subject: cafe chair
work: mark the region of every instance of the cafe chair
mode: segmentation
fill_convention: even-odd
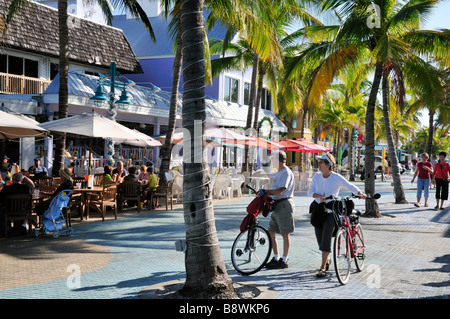
[[[73,212],[77,209],[79,214],[80,220],[83,220],[83,205],[82,194],[79,193],[75,194],[72,193],[67,209],[62,213],[64,213],[69,227],[71,227],[72,210]]]
[[[105,185],[102,192],[100,197],[94,198],[89,199],[87,210],[87,216],[89,216],[89,211],[90,207],[94,207],[101,216],[103,221],[105,220],[106,210],[107,207],[113,207],[115,219],[117,219],[117,184],[111,184],[109,185]],[[90,195],[92,194],[88,194],[88,196]]]
[[[53,178],[49,176],[40,176],[38,177],[34,177],[34,179],[35,187],[48,186],[52,186],[53,184]]]
[[[168,180],[167,186],[157,186],[156,193],[155,191],[152,195],[152,200],[163,198],[165,200],[166,208],[166,212],[168,209],[168,205],[170,201],[171,211],[173,208],[173,186],[174,180],[170,180],[169,182]]]
[[[242,192],[241,188],[243,183],[244,183],[245,179],[244,175],[240,174],[236,174],[232,176],[231,190],[230,190],[232,198],[234,194],[234,191],[236,191],[237,195],[239,198],[242,197]]]
[[[141,202],[143,202],[143,200],[141,188],[141,184],[137,181],[125,181],[120,184],[120,190],[118,198],[119,202],[120,200],[119,206],[119,210],[123,211],[123,206],[126,201],[135,201],[137,206],[137,210],[139,214],[141,210]]]
[[[93,181],[94,186],[99,186],[101,181],[103,177],[103,174],[94,174],[94,183]]]
[[[3,221],[5,237],[9,236],[8,235],[8,226],[11,226],[11,221],[18,220],[26,220],[28,227],[28,233],[31,237],[32,233],[32,194],[13,194],[5,196],[5,203],[2,214],[4,219]]]
[[[173,188],[174,196],[176,193],[177,198],[176,200],[178,204],[179,201],[180,203],[180,197],[184,196],[183,195],[183,176],[181,175],[175,175],[174,184],[173,183]]]
[[[230,175],[226,174],[220,174],[216,176],[215,187],[215,194],[216,198],[221,198],[222,196],[226,196],[230,201],[231,197],[231,192],[232,180]]]
[[[51,197],[53,195],[57,188],[56,186],[47,186],[43,185],[45,186],[40,186],[37,188],[41,194],[42,194],[46,197]]]

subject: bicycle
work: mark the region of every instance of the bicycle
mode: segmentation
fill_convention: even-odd
[[[233,266],[238,273],[245,275],[250,275],[256,273],[264,267],[270,256],[272,248],[272,243],[268,230],[259,224],[258,218],[259,212],[248,225],[248,227],[237,236],[232,246],[231,253],[231,258]],[[258,192],[250,186],[246,185],[253,193]]]
[[[364,240],[363,230],[361,225],[359,222],[359,216],[361,216],[361,210],[353,211],[354,204],[350,197],[344,197],[338,198],[332,195],[325,199],[334,199],[333,205],[333,209],[338,226],[333,247],[333,259],[336,276],[341,284],[344,285],[348,283],[350,277],[351,267],[351,260],[354,259],[356,267],[359,272],[363,270],[365,266],[366,254],[365,255],[366,246]],[[381,194],[376,194],[371,198],[376,199],[381,198]],[[359,195],[352,194],[351,198],[360,198]],[[370,198],[369,194],[366,198]]]

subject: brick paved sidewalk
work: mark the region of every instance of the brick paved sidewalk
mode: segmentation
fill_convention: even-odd
[[[378,182],[377,189],[384,196],[379,200],[380,210],[386,217],[379,219],[362,218],[362,222],[367,245],[366,269],[360,273],[352,273],[349,283],[345,287],[339,284],[333,272],[333,267],[326,278],[317,280],[314,276],[320,263],[320,256],[307,210],[311,200],[302,192],[295,197],[296,209],[295,218],[296,230],[292,237],[289,268],[282,270],[263,270],[249,277],[243,277],[236,273],[231,265],[230,254],[231,247],[245,213],[245,208],[252,198],[245,197],[232,203],[221,201],[214,204],[217,228],[225,262],[230,275],[236,280],[251,280],[265,285],[276,292],[276,298],[284,299],[295,298],[450,298],[450,212],[448,207],[443,211],[415,207],[411,204],[393,205],[391,182]],[[132,211],[119,219],[102,222],[75,222],[73,236],[69,238],[18,238],[0,239],[0,298],[34,298],[91,299],[138,298],[140,292],[152,285],[184,278],[184,254],[174,250],[174,241],[184,238],[183,212],[178,204],[173,211],[160,210],[138,214]],[[408,185],[405,190],[408,200],[415,201],[415,189]],[[356,201],[357,208],[362,208],[363,201]],[[267,218],[261,218],[263,224],[268,222]],[[10,274],[14,274],[13,279],[6,279]],[[407,180],[411,176],[404,176],[405,184]],[[431,207],[435,199],[430,198]],[[432,190],[430,196],[435,196]]]

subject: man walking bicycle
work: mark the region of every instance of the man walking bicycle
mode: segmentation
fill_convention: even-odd
[[[273,159],[278,160],[278,170],[275,176],[271,189],[267,190],[259,189],[258,195],[268,194],[275,202],[268,229],[271,237],[272,245],[274,256],[270,262],[265,266],[270,269],[278,269],[287,268],[288,266],[287,260],[290,247],[290,233],[294,232],[295,228],[294,223],[294,209],[295,207],[293,199],[294,189],[295,185],[294,180],[294,176],[292,172],[286,165],[286,161],[287,157],[285,151],[280,151],[274,154]],[[281,235],[283,240],[283,254],[280,258],[278,244],[276,237],[277,233]]]

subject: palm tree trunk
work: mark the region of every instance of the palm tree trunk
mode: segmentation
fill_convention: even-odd
[[[186,281],[184,286],[179,293],[184,296],[199,298],[230,298],[236,295],[233,286],[232,281],[227,272],[220,248],[215,223],[211,192],[209,185],[207,171],[208,166],[202,155],[205,148],[204,132],[206,115],[205,108],[205,65],[203,51],[203,0],[187,0],[182,3],[181,12],[182,35],[183,47],[183,59],[184,63],[183,74],[183,109],[182,114],[184,131],[190,133],[191,138],[183,140],[184,156],[183,168],[184,172],[183,191],[184,199],[183,203],[186,232],[186,250],[185,255]]]
[[[159,183],[162,187],[167,185],[167,180],[164,172],[169,172],[170,163],[171,159],[172,143],[172,138],[175,128],[176,124],[176,120],[178,100],[179,83],[181,71],[182,55],[182,40],[181,35],[182,33],[180,24],[180,29],[178,30],[176,55],[175,56],[173,68],[173,76],[170,106],[168,126],[168,130],[166,136],[165,142],[161,152],[161,163],[159,175]]]
[[[354,150],[355,137],[354,139],[353,137],[355,130],[354,126],[350,132],[349,130],[348,146],[349,144],[348,153],[348,159],[347,166],[349,170],[349,181],[355,181],[355,176],[353,166],[355,153]]]
[[[265,74],[265,70],[261,64],[259,68],[257,91],[256,101],[254,109],[254,116],[253,127],[257,134],[258,128],[258,119],[261,102],[263,87],[263,82]]]
[[[390,107],[389,104],[389,90],[387,74],[386,73],[383,75],[382,86],[383,110],[383,114],[386,134],[386,138],[388,145],[388,155],[391,163],[391,167],[393,179],[395,198],[395,204],[402,204],[407,203],[405,196],[404,191],[401,180],[398,164],[398,159],[396,155],[396,147],[395,147],[392,133],[389,112]]]
[[[374,125],[376,100],[378,91],[382,75],[383,66],[381,62],[377,62],[375,70],[375,73],[366,111],[365,126],[366,135],[365,144],[365,193],[371,195],[375,194],[375,177],[374,170],[375,159],[374,155],[375,137]],[[364,216],[375,217],[381,217],[377,203],[375,199],[366,199],[366,211]]]
[[[427,145],[427,152],[431,158],[432,155],[432,149],[434,130],[434,117],[435,111],[434,109],[430,109],[429,112],[429,125]]]
[[[69,63],[68,59],[69,55],[69,33],[67,21],[68,17],[67,10],[67,0],[58,0],[59,37],[59,79],[60,83],[59,92],[59,103],[58,118],[60,119],[68,116],[68,77]],[[52,173],[53,176],[59,176],[59,170],[64,167],[64,156],[66,141],[66,134],[53,132],[53,136],[56,137],[55,142],[55,157],[53,162]]]
[[[259,57],[256,53],[254,53],[252,73],[252,79],[250,92],[248,110],[246,126],[247,130],[252,128],[253,111],[255,104],[256,91],[257,83],[256,83],[258,71]],[[249,160],[249,146],[245,144],[244,156],[244,160],[242,168],[242,171],[251,171]],[[250,133],[252,132],[247,132]]]

